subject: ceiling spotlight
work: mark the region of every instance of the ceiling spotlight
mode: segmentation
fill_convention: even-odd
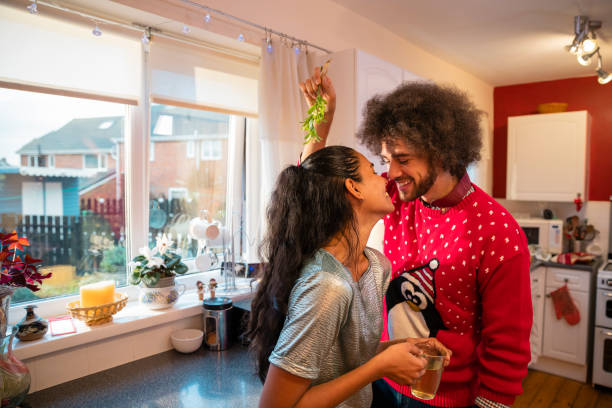
[[[584,40],[582,44],[582,52],[586,54],[591,53],[596,50],[599,47],[595,38],[589,38],[585,40]]]
[[[205,23],[209,23],[211,19],[211,17],[210,13],[206,13],[205,17],[204,18]]]
[[[596,54],[598,54],[599,48],[596,49],[596,50],[590,53],[585,53],[578,55],[577,59],[580,65],[586,66],[590,65],[592,61],[592,57]]]
[[[601,84],[606,84],[612,81],[612,75],[602,69],[602,59],[600,54],[598,52],[598,64],[596,72],[598,76],[598,82]]]
[[[273,49],[273,47],[271,41],[271,37],[270,33],[266,31],[266,49],[268,53],[272,53]]]
[[[238,41],[240,42],[244,42],[245,40],[245,38],[243,34],[241,32],[237,38]]]
[[[596,71],[598,75],[598,83],[602,84],[606,84],[612,81],[612,75],[609,73],[601,69],[596,70]]]
[[[189,34],[191,32],[191,28],[189,26],[185,25],[184,24],[182,31],[185,34]]]
[[[92,34],[97,37],[100,37],[102,35],[102,31],[99,29],[98,24],[97,22],[95,26],[96,27],[92,30]]]
[[[27,6],[27,8],[30,14],[38,14],[37,5],[37,0],[34,0],[34,2]]]

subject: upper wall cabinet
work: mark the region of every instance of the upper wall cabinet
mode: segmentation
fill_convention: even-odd
[[[375,165],[376,171],[387,171],[380,163],[380,159],[368,151],[365,147],[358,144],[355,135],[362,121],[363,110],[368,100],[375,95],[389,93],[404,81],[424,80],[423,79],[397,66],[372,55],[356,49],[351,49],[325,56],[324,60],[331,59],[328,69],[328,75],[332,79],[337,96],[337,105],[333,123],[328,140],[328,145],[344,145],[352,147],[364,154]]]
[[[590,126],[590,117],[587,111],[570,112],[508,117],[507,182],[506,199],[536,201],[557,201],[572,202],[580,192],[583,200],[587,198],[585,194],[587,182],[586,156]]]

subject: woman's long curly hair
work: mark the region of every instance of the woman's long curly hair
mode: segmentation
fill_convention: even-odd
[[[255,355],[259,377],[264,383],[269,367],[268,359],[275,346],[285,321],[290,293],[305,262],[314,255],[315,251],[328,243],[337,233],[342,233],[349,243],[349,248],[356,248],[358,237],[355,216],[345,188],[345,180],[349,178],[361,182],[359,171],[359,156],[353,149],[342,146],[329,146],[309,155],[300,166],[289,166],[279,176],[267,210],[267,233],[260,247],[260,258],[265,261],[259,285],[251,305],[251,313],[247,332],[251,348]],[[350,259],[355,254],[349,254]]]
[[[426,82],[406,82],[387,95],[378,95],[368,101],[364,110],[363,124],[357,134],[358,139],[374,153],[380,154],[383,142],[393,145],[394,141],[401,140],[416,150],[431,163],[439,163],[442,168],[458,178],[463,176],[469,164],[480,159],[481,142],[480,117],[482,112],[477,109],[464,93],[453,87],[446,87]]]

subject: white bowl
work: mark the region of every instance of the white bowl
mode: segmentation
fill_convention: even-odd
[[[172,333],[170,337],[171,338],[171,342],[175,350],[182,353],[190,353],[195,351],[200,348],[203,341],[203,331],[196,329],[182,329]]]

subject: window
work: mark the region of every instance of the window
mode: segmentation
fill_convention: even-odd
[[[107,154],[83,154],[83,167],[87,169],[107,169]],[[109,149],[113,149],[112,147]]]
[[[228,140],[234,136],[230,134],[230,115],[194,109],[156,104],[151,109],[152,118],[166,117],[167,122],[173,123],[175,132],[163,138],[151,135],[156,140],[155,144],[168,160],[160,160],[149,167],[150,214],[149,227],[150,246],[154,245],[155,238],[165,233],[171,236],[177,247],[181,249],[184,258],[191,259],[195,257],[199,243],[188,234],[189,222],[204,211],[211,217],[210,221],[219,223],[222,229],[226,227],[226,195],[228,171]],[[196,161],[179,160],[183,151],[194,151],[198,145],[206,149]],[[223,242],[210,242],[207,246],[221,261],[223,254]],[[220,138],[216,140],[207,140],[212,137]],[[157,126],[152,132],[158,131]]]
[[[31,167],[54,167],[53,158],[53,156],[41,155],[32,155],[28,156],[28,166]]]
[[[187,142],[186,147],[186,157],[189,158],[194,158],[195,156],[195,142],[192,140],[191,140]]]
[[[117,281],[119,286],[126,284],[125,220],[123,207],[124,197],[124,167],[122,163],[106,171],[90,171],[107,167],[107,155],[95,151],[118,149],[124,132],[122,127],[117,127],[105,137],[98,137],[97,117],[102,115],[125,119],[126,105],[0,88],[0,143],[4,148],[9,167],[4,167],[0,187],[0,232],[7,233],[15,230],[30,241],[27,254],[44,260],[43,271],[52,272],[54,276],[44,281],[40,291],[34,293],[24,288],[16,289],[12,299],[13,304],[78,293],[80,284],[109,279]],[[28,156],[28,167],[21,167],[20,156]],[[32,114],[37,120],[31,121]]]
[[[210,160],[222,160],[222,140],[205,140],[201,142],[201,158],[203,161]]]
[[[152,246],[159,233],[170,233],[187,260],[195,256],[197,244],[188,234],[188,222],[205,209],[227,234],[232,217],[226,217],[228,212],[240,214],[240,206],[232,207],[235,191],[244,191],[239,176],[235,181],[231,172],[243,173],[243,154],[233,153],[233,143],[240,143],[238,127],[228,125],[241,117],[216,112],[243,112],[246,116],[256,114],[258,65],[251,59],[240,60],[161,38],[151,44],[151,77],[143,78],[141,33],[115,29],[113,25],[104,26],[103,41],[91,35],[90,21],[73,16],[68,19],[44,13],[33,17],[24,9],[0,4],[0,38],[23,38],[26,43],[0,41],[0,55],[7,56],[9,63],[0,65],[0,75],[4,88],[0,88],[0,140],[8,155],[0,175],[0,231],[5,232],[15,230],[26,235],[32,244],[29,250],[32,256],[41,257],[54,276],[38,293],[16,290],[13,304],[78,293],[79,285],[110,278],[122,285],[127,281],[126,258],[136,254],[138,247],[126,248],[126,241],[135,246],[148,241],[142,231],[149,230],[149,242]],[[152,101],[163,98],[146,114],[137,100],[147,88]],[[227,249],[222,242],[209,242],[209,249],[222,261]],[[143,186],[147,170],[149,174],[149,185],[131,190],[130,203],[125,203],[125,187]],[[141,129],[141,120],[149,112],[151,129]],[[150,219],[137,216],[137,212],[149,204]],[[134,215],[126,220],[124,206]],[[149,151],[152,162],[141,160]],[[146,144],[145,132],[150,132],[150,145]],[[182,160],[186,151],[191,160]],[[23,118],[37,118],[27,123]]]

